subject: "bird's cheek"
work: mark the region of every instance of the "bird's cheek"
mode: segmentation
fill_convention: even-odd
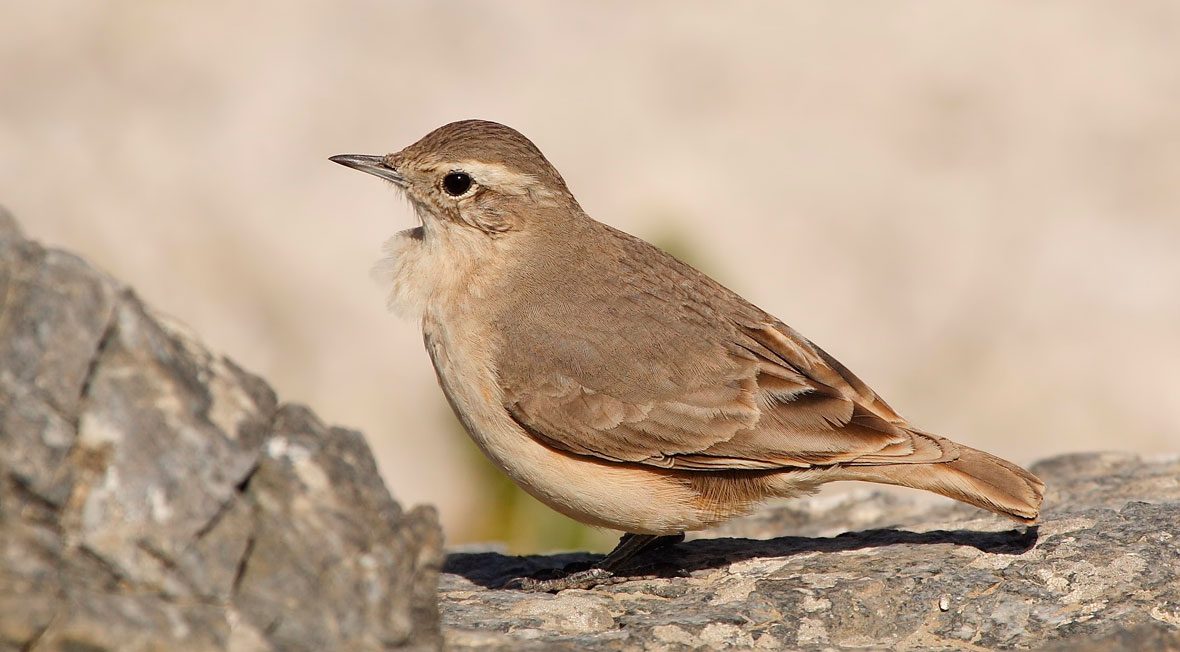
[[[432,220],[436,222],[455,222],[459,221],[459,211],[453,202],[440,202],[436,198],[428,196],[420,199],[414,198],[415,207],[422,217],[424,222],[428,220]]]
[[[461,206],[460,213],[462,221],[489,234],[502,233],[512,229],[513,225],[512,217],[508,212],[497,207],[485,205]]]

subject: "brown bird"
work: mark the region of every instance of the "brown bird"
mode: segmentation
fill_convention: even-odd
[[[518,131],[493,122],[470,120],[445,125],[399,152],[384,156],[340,155],[330,160],[389,180],[409,198],[422,224],[390,238],[374,274],[389,284],[390,308],[420,318],[425,342],[443,391],[466,430],[488,457],[526,491],[555,510],[584,523],[624,531],[618,547],[592,569],[554,580],[521,579],[516,585],[546,591],[604,581],[635,553],[748,512],[764,498],[803,496],[827,481],[857,480],[924,489],[1024,522],[1036,520],[1045,485],[1014,463],[915,428],[839,362],[790,327],[702,273],[644,241],[589,218],[543,153]]]

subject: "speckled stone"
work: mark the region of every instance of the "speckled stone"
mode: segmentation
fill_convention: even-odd
[[[665,550],[659,560],[646,560],[664,575],[552,596],[493,588],[509,577],[595,558],[584,554],[513,557],[492,552],[451,554],[441,580],[443,624],[447,642],[454,649],[684,650],[695,649],[879,649],[972,650],[1018,648],[1090,650],[1180,649],[1180,456],[1147,458],[1120,454],[1088,454],[1057,457],[1034,466],[1049,485],[1043,522],[1035,533],[969,507],[871,491],[805,500],[766,510]],[[581,610],[605,616],[584,619],[580,628],[553,626],[542,614],[574,593]],[[686,577],[670,571],[685,568]]]

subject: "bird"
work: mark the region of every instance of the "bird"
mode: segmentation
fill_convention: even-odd
[[[618,546],[592,567],[553,578],[515,578],[510,587],[550,592],[622,579],[622,569],[639,553],[683,540],[685,532],[705,529],[747,513],[765,499],[805,496],[827,482],[854,480],[927,490],[1031,525],[1038,517],[1045,484],[1014,463],[915,427],[840,362],[786,324],[703,273],[649,243],[587,216],[561,175],[532,141],[508,126],[486,120],[464,120],[443,125],[402,150],[386,155],[337,154],[329,160],[392,182],[408,200],[421,223],[388,239],[372,274],[386,287],[390,310],[420,322],[424,343],[443,393],[464,428],[485,455],[525,491],[554,510],[582,523],[623,532]]]

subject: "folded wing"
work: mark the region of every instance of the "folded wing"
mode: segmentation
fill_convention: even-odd
[[[700,367],[722,372],[692,376],[680,386],[647,392],[613,391],[611,386],[591,387],[566,375],[532,378],[507,389],[506,407],[515,420],[534,437],[557,449],[617,462],[699,471],[808,468],[817,466],[927,463],[954,460],[959,452],[951,441],[911,429],[906,422],[869,388],[833,358],[781,322],[736,324],[731,339],[715,349],[717,358]]]

